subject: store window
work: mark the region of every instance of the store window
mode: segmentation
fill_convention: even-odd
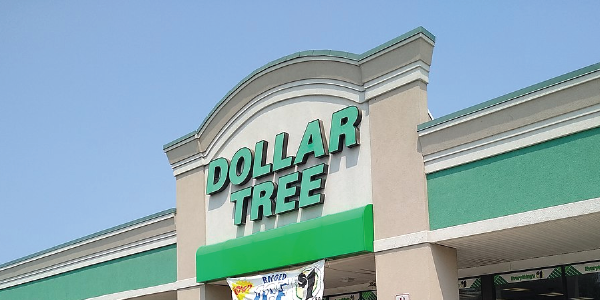
[[[482,300],[481,278],[477,277],[478,278],[468,278],[459,280],[459,300]]]
[[[565,299],[565,292],[562,278],[562,267],[555,268],[541,269],[515,273],[496,275],[494,279],[495,292],[496,300],[540,300]]]
[[[505,274],[489,275],[483,275],[479,277],[459,279],[459,300],[600,300],[600,261],[561,266]]]
[[[590,263],[567,266],[565,266],[565,273],[569,298],[572,300],[593,300],[600,299],[600,262],[593,262],[595,263]]]

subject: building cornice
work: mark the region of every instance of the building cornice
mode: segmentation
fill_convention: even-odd
[[[497,101],[492,105],[488,105],[484,108],[463,114],[459,117],[453,118],[442,117],[440,121],[431,121],[420,125],[419,135],[421,150],[424,158],[425,168],[427,174],[450,168],[530,146],[600,126],[600,98],[592,98],[576,105],[571,103],[565,104],[552,110],[552,115],[541,115],[522,122],[505,122],[502,129],[496,128],[485,132],[482,127],[488,126],[488,120],[498,115],[502,115],[506,119],[512,121],[513,116],[510,111],[514,107],[535,102],[536,110],[541,110],[546,104],[545,99],[568,89],[596,83],[600,81],[600,63],[595,69],[589,67],[556,78],[543,85],[539,84],[532,86],[532,91],[501,101]],[[447,134],[460,129],[463,137],[480,130],[475,136],[466,141],[452,140],[453,134]],[[481,126],[470,125],[469,132],[464,132],[467,121]]]
[[[544,208],[491,219],[474,222],[433,230],[428,230],[377,240],[374,241],[374,251],[379,252],[408,247],[426,243],[444,244],[445,242],[462,238],[491,233],[496,232],[554,221],[593,214],[600,213],[600,198],[595,198],[587,200]]]
[[[176,240],[175,223],[175,209],[170,209],[142,218],[92,234],[7,263],[0,266],[0,289],[6,288],[49,277],[97,264],[139,253],[175,244]],[[114,242],[122,236],[130,236],[126,240]]]
[[[435,36],[422,27],[418,27],[387,42],[369,50],[361,54],[356,54],[348,52],[331,50],[310,50],[298,52],[288,55],[272,61],[256,69],[234,86],[217,104],[205,118],[197,130],[187,134],[164,145],[162,150],[167,151],[178,144],[188,139],[193,133],[198,134],[215,113],[224,106],[225,103],[249,82],[260,76],[266,72],[273,70],[300,60],[335,60],[357,65],[367,62],[405,44],[413,41],[417,38],[421,38],[431,45],[435,44]]]
[[[473,106],[461,110],[432,120],[419,125],[417,130],[424,134],[435,131],[464,122],[468,116],[472,118],[474,114],[484,115],[489,113],[495,107],[508,102],[512,102],[516,99],[556,86],[587,75],[600,72],[600,62],[565,74],[547,80],[524,88]]]
[[[26,263],[48,256],[57,254],[64,251],[110,237],[145,226],[168,219],[174,218],[175,213],[175,209],[172,208],[144,217],[116,226],[76,239],[39,252],[11,261],[0,265],[0,272],[17,266]]]

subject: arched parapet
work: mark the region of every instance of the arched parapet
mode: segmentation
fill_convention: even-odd
[[[435,37],[424,28],[419,27],[390,41],[361,54],[329,50],[313,50],[298,52],[273,61],[259,68],[240,81],[237,85],[228,92],[206,117],[198,129],[165,145],[164,149],[176,174],[187,171],[192,166],[202,165],[218,141],[217,137],[222,137],[224,132],[232,126],[232,122],[243,119],[242,115],[262,101],[274,101],[274,97],[286,95],[291,99],[309,95],[319,95],[345,99],[359,103],[370,101],[379,95],[416,80],[427,83]],[[187,165],[192,161],[196,161],[191,165]]]
[[[271,62],[251,73],[234,87],[221,99],[196,130],[163,146],[176,177],[178,248],[178,278],[193,278],[193,254],[201,245],[214,245],[261,232],[328,216],[336,216],[345,212],[372,206],[385,223],[395,223],[399,220],[426,220],[426,207],[422,158],[417,149],[417,125],[429,120],[426,101],[426,88],[435,37],[420,27],[362,54],[327,50],[298,52]],[[420,231],[425,223],[409,221],[410,226],[398,224],[388,232],[375,230],[374,234],[384,237],[398,234],[394,228]],[[403,208],[385,209],[389,203]]]

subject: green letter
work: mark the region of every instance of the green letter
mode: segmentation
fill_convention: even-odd
[[[252,187],[248,187],[241,190],[239,190],[231,194],[230,199],[231,202],[234,202],[235,209],[234,218],[234,224],[237,225],[245,224],[245,217],[246,219],[248,201],[246,200],[251,197],[252,191]]]
[[[273,161],[273,170],[274,172],[285,169],[291,166],[294,156],[287,157],[288,137],[288,133],[282,132],[276,136],[275,141]]]
[[[278,181],[278,185],[276,201],[276,214],[278,214],[294,210],[298,208],[298,200],[294,199],[289,202],[290,198],[298,196],[300,190],[298,185],[291,185],[299,182],[301,178],[301,172],[294,172],[289,174],[279,177]]]
[[[300,207],[305,207],[316,204],[322,204],[324,201],[324,194],[319,192],[324,188],[326,179],[325,176],[328,171],[328,164],[320,164],[303,170],[299,200]]]
[[[242,185],[249,181],[252,169],[252,151],[244,146],[236,152],[232,158],[230,167],[229,172],[229,177],[232,184],[237,185]]]
[[[255,152],[253,172],[253,178],[259,178],[266,175],[270,174],[272,171],[272,164],[266,164],[266,158],[268,145],[267,141],[262,140],[257,142],[255,146]]]
[[[318,158],[328,155],[327,151],[325,147],[323,130],[321,122],[319,119],[312,121],[308,123],[306,128],[301,142],[298,149],[294,163],[296,165],[305,163],[308,158],[308,154],[313,153],[316,158]]]
[[[218,158],[211,161],[208,166],[208,176],[206,184],[206,194],[209,195],[220,192],[226,188],[229,182],[229,179],[227,175],[229,167],[228,159],[222,158]]]
[[[252,194],[251,211],[251,220],[253,221],[262,219],[262,215],[269,217],[274,215],[275,205],[274,201],[275,195],[275,184],[270,181],[266,181],[255,186]]]
[[[358,126],[361,121],[361,111],[355,106],[351,106],[340,110],[332,114],[332,119],[330,133],[329,153],[336,153],[342,151],[342,147],[345,141],[346,147],[350,148],[359,145],[359,130]]]

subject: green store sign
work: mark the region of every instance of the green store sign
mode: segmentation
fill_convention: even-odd
[[[256,142],[254,150],[244,147],[238,150],[230,160],[220,157],[211,161],[208,166],[206,189],[206,195],[214,195],[226,189],[230,183],[235,186],[241,186],[247,183],[252,179],[258,179],[297,166],[305,164],[310,156],[317,158],[327,157],[331,154],[342,152],[344,147],[351,148],[359,145],[359,125],[361,121],[361,111],[355,106],[349,106],[332,114],[328,144],[323,129],[322,121],[318,119],[308,122],[295,156],[288,156],[288,133],[284,132],[277,134],[275,138],[272,163],[266,163],[268,142],[263,140]],[[328,172],[328,166],[325,162],[317,165],[276,178],[277,182],[266,181],[232,192],[229,200],[235,204],[234,225],[244,225],[247,213],[248,201],[251,200],[250,217],[251,221],[260,220],[263,216],[268,217],[324,202],[323,190]]]

